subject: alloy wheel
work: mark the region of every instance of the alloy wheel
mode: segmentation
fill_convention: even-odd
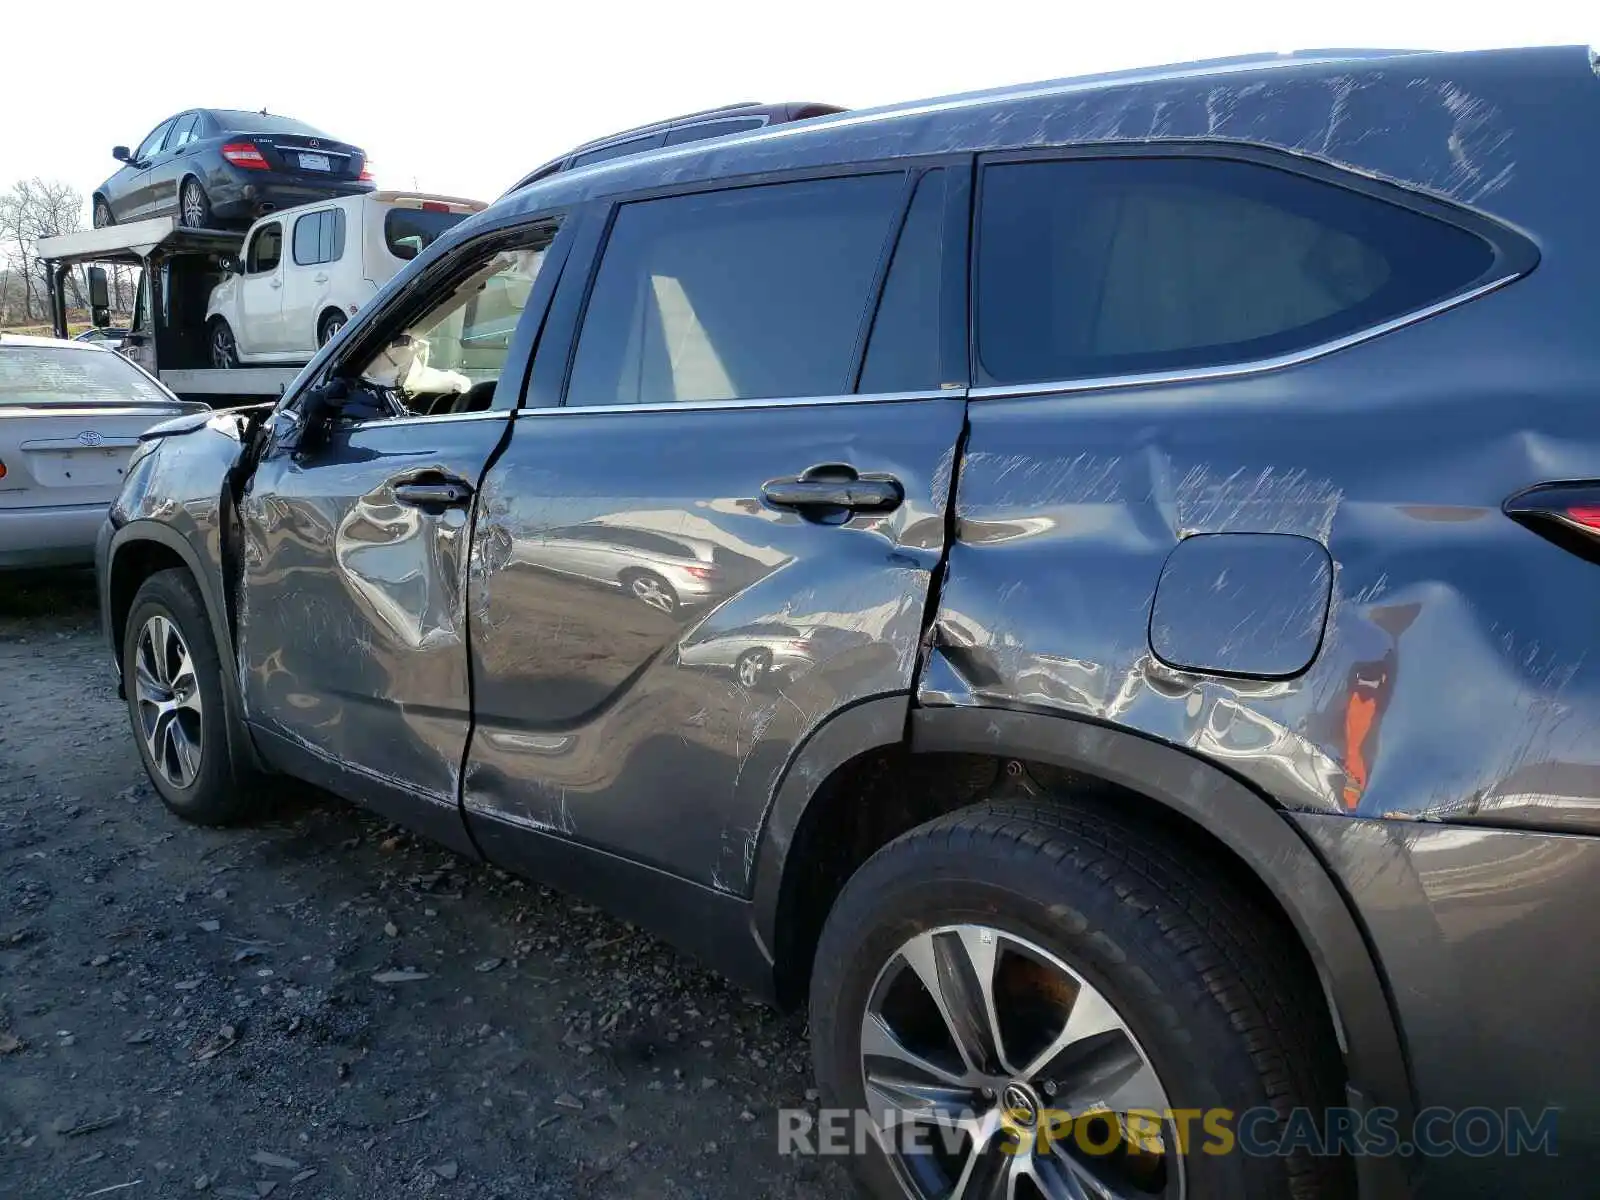
[[[180,789],[190,786],[198,774],[203,750],[202,700],[191,654],[177,626],[166,616],[154,615],[145,622],[137,641],[134,682],[141,731],[151,762],[167,782]]]
[[[213,329],[211,343],[213,367],[220,369],[232,369],[236,364],[236,353],[234,340],[230,330],[226,325],[219,323]]]
[[[320,333],[319,346],[326,345],[343,327],[346,322],[344,316],[335,314],[330,316],[324,321]]]
[[[671,614],[675,609],[677,603],[664,582],[651,575],[637,575],[631,579],[630,588],[634,596],[646,604],[663,612]]]
[[[191,228],[202,228],[206,220],[206,201],[198,183],[191,180],[183,187],[182,200],[182,224]]]
[[[957,924],[920,933],[902,945],[877,976],[862,1023],[861,1074],[874,1131],[906,1193],[917,1200],[1132,1200],[1138,1196],[1174,1200],[1184,1195],[1183,1169],[1166,1091],[1132,1029],[1103,994],[1054,954],[1021,937],[985,926]]]
[[[759,652],[752,652],[740,658],[737,664],[737,675],[740,683],[747,688],[756,686],[761,680],[765,672],[765,663]]]

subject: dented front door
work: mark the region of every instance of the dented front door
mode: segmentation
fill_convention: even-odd
[[[470,720],[464,598],[470,504],[474,485],[506,426],[506,411],[359,423],[336,430],[325,447],[300,462],[287,453],[269,454],[258,466],[242,499],[243,561],[239,608],[240,673],[250,720],[268,732],[278,752],[309,757],[333,775],[328,783],[448,841],[461,842],[456,782]]]

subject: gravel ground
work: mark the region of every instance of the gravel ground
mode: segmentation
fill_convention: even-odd
[[[0,578],[0,1195],[10,1200],[200,1196],[295,1199],[322,1197],[786,1197],[827,1200],[852,1194],[836,1165],[777,1154],[777,1108],[806,1104],[809,1083],[803,1021],[760,1006],[662,943],[591,907],[453,855],[322,794],[286,786],[277,819],[249,830],[213,831],[188,826],[166,813],[145,781],[95,628],[91,581]]]

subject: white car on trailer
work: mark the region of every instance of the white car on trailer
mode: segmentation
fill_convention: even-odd
[[[487,205],[462,198],[393,191],[380,191],[321,201],[269,214],[250,227],[235,268],[211,291],[206,318],[212,365],[221,369],[250,364],[308,360],[385,283],[443,232]]]

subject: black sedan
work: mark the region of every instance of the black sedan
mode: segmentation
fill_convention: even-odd
[[[93,222],[95,227],[176,214],[182,225],[197,228],[249,224],[264,213],[335,196],[371,191],[374,185],[364,151],[289,117],[214,108],[185,111],[159,124],[133,151],[118,145],[111,153],[125,165],[93,192]]]

